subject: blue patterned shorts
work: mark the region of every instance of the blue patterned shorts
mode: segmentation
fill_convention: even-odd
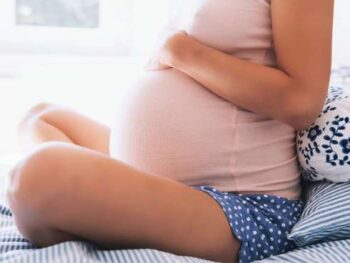
[[[233,235],[240,241],[239,260],[240,263],[246,263],[267,258],[274,255],[285,253],[296,248],[295,244],[291,241],[287,239],[287,236],[298,220],[304,207],[304,202],[297,200],[291,200],[277,196],[267,195],[245,195],[228,192],[222,192],[212,187],[206,186],[194,186],[195,189],[205,192],[215,199],[224,211],[231,228]]]

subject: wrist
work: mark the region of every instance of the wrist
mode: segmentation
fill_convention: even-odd
[[[174,39],[173,43],[171,47],[171,54],[169,63],[171,67],[176,68],[181,67],[181,65],[187,61],[194,52],[195,42],[195,40],[186,34],[178,34]]]

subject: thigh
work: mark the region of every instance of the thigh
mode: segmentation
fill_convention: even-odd
[[[44,121],[58,129],[70,138],[75,144],[101,152],[109,155],[109,150],[110,128],[104,124],[90,118],[71,109],[62,106],[52,105],[47,105],[38,113]]]
[[[147,174],[105,155],[87,149],[72,145],[60,144],[51,149],[47,149],[44,153],[44,163],[37,162],[40,158],[33,156],[34,160],[27,160],[27,165],[33,165],[31,172],[37,179],[37,183],[32,180],[27,187],[35,185],[40,189],[41,202],[45,202],[44,211],[47,222],[54,228],[60,231],[89,240],[110,248],[124,247],[153,248],[177,254],[199,257],[222,262],[235,262],[239,245],[237,240],[233,236],[227,219],[219,204],[207,194],[176,181],[159,175]],[[49,179],[45,173],[34,173],[35,168],[50,174]],[[32,200],[38,204],[32,195]]]

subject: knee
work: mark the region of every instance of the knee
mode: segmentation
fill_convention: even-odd
[[[26,112],[26,113],[20,122],[18,127],[20,131],[22,129],[29,124],[34,124],[39,120],[40,120],[56,107],[55,105],[46,103],[39,103]]]
[[[57,192],[59,187],[59,183],[56,179],[59,172],[60,174],[60,159],[62,152],[56,143],[48,143],[41,146],[20,161],[11,171],[6,196],[11,209],[13,213],[16,224],[20,232],[27,238],[32,241],[36,239],[43,225],[47,225],[47,219],[49,215],[52,204],[57,197]]]

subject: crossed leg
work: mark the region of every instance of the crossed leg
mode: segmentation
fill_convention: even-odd
[[[79,145],[109,155],[109,145],[110,129],[105,125],[65,107],[49,104],[42,103],[30,109],[19,125],[19,141],[24,151],[27,151],[39,144],[50,141],[59,141]]]
[[[221,262],[236,262],[239,244],[233,236],[227,219],[220,207],[209,195],[186,185],[162,176],[147,174],[114,159],[103,153],[66,142],[49,142],[38,146],[16,165],[12,173],[7,195],[17,225],[22,234],[38,246],[47,246],[68,240],[85,239],[96,243],[106,248],[153,248],[181,255],[193,256]]]

